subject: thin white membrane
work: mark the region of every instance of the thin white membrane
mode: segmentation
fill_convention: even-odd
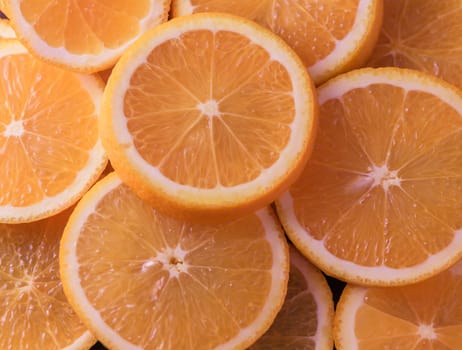
[[[374,13],[374,4],[378,1],[374,0],[359,0],[355,19],[352,28],[342,40],[336,42],[335,49],[327,56],[310,67],[308,69],[315,80],[323,76],[328,72],[334,71],[362,45],[366,36],[367,32],[370,28],[371,24],[369,18],[371,18],[371,14]]]
[[[277,183],[285,178],[288,168],[288,163],[292,166],[305,150],[304,145],[308,142],[307,138],[313,128],[313,107],[316,103],[313,99],[313,95],[306,92],[305,87],[306,82],[305,77],[300,75],[300,61],[294,59],[292,51],[280,40],[269,40],[267,31],[262,32],[256,31],[254,27],[244,23],[239,23],[225,15],[223,18],[202,17],[199,24],[198,18],[171,25],[173,21],[163,27],[162,35],[153,36],[150,44],[136,50],[129,58],[123,56],[116,68],[117,73],[121,74],[117,83],[113,88],[110,100],[112,120],[111,126],[118,143],[124,145],[124,150],[131,167],[136,170],[144,179],[149,179],[151,186],[173,197],[180,197],[182,202],[187,203],[200,197],[204,201],[223,204],[223,198],[230,198],[234,195],[238,198],[253,198],[257,193],[266,192],[268,184]],[[146,63],[146,58],[154,48],[168,40],[177,38],[186,32],[205,29],[213,32],[220,31],[228,31],[240,34],[249,39],[255,44],[268,51],[272,60],[279,62],[285,67],[289,74],[293,88],[293,99],[295,106],[295,115],[291,127],[291,137],[285,149],[283,149],[278,160],[269,168],[262,171],[260,175],[252,181],[231,187],[218,186],[212,189],[199,189],[191,186],[179,184],[166,177],[155,167],[146,162],[136,149],[131,135],[127,127],[127,119],[124,114],[124,99],[125,93],[130,87],[130,78],[139,66]]]
[[[334,312],[333,295],[325,279],[320,270],[312,264],[294,248],[291,248],[290,257],[291,264],[295,266],[303,275],[308,285],[308,290],[312,295],[315,301],[317,308],[317,329],[314,338],[317,349],[332,348],[332,325]]]
[[[344,349],[353,350],[358,350],[358,342],[355,333],[354,327],[356,323],[356,315],[360,306],[364,304],[364,299],[367,292],[367,288],[355,286],[347,286],[344,291],[338,306],[337,307],[336,319],[343,319],[337,330],[336,341],[337,342],[342,344]],[[346,298],[348,302],[342,301]]]

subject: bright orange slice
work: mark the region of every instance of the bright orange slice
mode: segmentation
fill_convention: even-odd
[[[371,54],[378,37],[382,22],[383,0],[251,0],[241,1],[219,0],[172,0],[172,13],[174,17],[203,12],[226,12],[249,18],[270,29],[284,39],[298,54],[309,71],[315,83],[319,84],[340,73],[362,66]]]
[[[69,210],[54,217],[33,223],[12,225],[0,224],[0,278],[2,303],[0,305],[0,349],[16,349],[79,350],[89,349],[96,341],[77,316],[65,298],[59,274],[58,258],[59,242],[69,215]]]
[[[141,197],[156,207],[177,216],[198,220],[216,220],[243,215],[266,206],[294,181],[305,165],[313,143],[317,114],[317,105],[314,88],[301,62],[290,48],[274,34],[246,19],[226,14],[197,14],[172,20],[147,34],[127,51],[113,70],[105,92],[100,128],[104,145],[114,168],[122,179]]]
[[[78,0],[55,0],[51,1],[35,0],[3,0],[7,7],[7,12],[22,43],[35,55],[41,59],[72,70],[87,73],[100,71],[113,66],[124,50],[129,46],[146,31],[167,20],[170,0]]]
[[[336,346],[338,350],[376,350],[380,349],[455,350],[462,349],[462,301],[460,297],[462,293],[462,261],[452,268],[428,280],[410,286],[387,288],[364,288],[352,286],[346,287],[337,306],[335,325]]]
[[[78,200],[97,179],[105,167],[107,160],[98,135],[98,117],[103,87],[102,81],[90,76],[83,76],[59,69],[39,61],[29,54],[23,46],[14,40],[0,41],[0,69],[2,73],[0,84],[0,160],[0,222],[25,222],[47,217],[68,207]]]
[[[72,214],[61,243],[60,265],[65,293],[75,310],[104,344],[112,349],[245,349],[269,328],[281,307],[285,296],[289,272],[289,254],[287,244],[277,219],[269,208],[225,224],[215,225],[198,225],[172,219],[158,212],[137,197],[115,174],[111,174],[95,185],[81,200]]]
[[[249,350],[290,349],[321,350],[333,350],[333,334],[332,330],[334,313],[334,307],[332,293],[322,273],[307,260],[294,248],[290,245],[290,269],[288,291],[282,308],[272,326]]]
[[[288,235],[300,250],[327,273],[350,282],[380,285],[394,285],[415,282],[431,276],[453,264],[462,254],[462,93],[452,86],[428,74],[396,68],[356,70],[335,78],[319,89],[319,99],[321,106],[320,130],[312,157],[300,178],[277,202],[278,212]]]
[[[375,67],[384,66],[394,66],[414,69],[430,73],[462,88],[462,29],[460,25],[462,18],[462,8],[460,3],[456,1],[412,0],[402,1],[384,0],[384,21],[382,30],[376,47],[368,64]]]

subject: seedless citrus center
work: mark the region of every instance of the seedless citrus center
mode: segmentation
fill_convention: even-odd
[[[19,137],[23,135],[24,131],[23,121],[21,120],[13,120],[6,128],[4,132],[4,136],[7,137],[13,136],[15,137]]]
[[[431,340],[437,339],[437,338],[436,334],[432,325],[420,325],[418,331],[419,336],[424,339]]]
[[[380,166],[380,167],[373,165],[373,169],[369,175],[374,181],[373,186],[378,186],[378,185],[382,186],[385,191],[389,191],[388,190],[390,186],[400,186],[401,182],[398,176],[398,171],[394,170],[390,171],[386,165]]]
[[[219,110],[219,106],[216,100],[209,100],[204,103],[201,103],[197,105],[197,109],[203,114],[208,117],[212,117],[217,116],[220,114]]]

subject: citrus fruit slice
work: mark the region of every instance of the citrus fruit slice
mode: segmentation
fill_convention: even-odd
[[[441,273],[425,281],[413,285],[388,288],[365,288],[353,286],[347,286],[344,291],[337,306],[335,321],[335,342],[338,350],[412,349],[453,350],[458,350],[462,348],[462,315],[460,311],[462,307],[462,302],[460,296],[462,292],[462,263],[459,262],[449,270]]]
[[[287,294],[282,308],[270,329],[253,345],[248,350],[289,349],[322,350],[333,350],[333,338],[332,329],[334,313],[334,306],[332,293],[322,273],[310,263],[294,248],[290,245],[290,270]]]
[[[203,12],[226,12],[246,17],[270,29],[284,39],[295,51],[300,57],[317,85],[340,73],[362,66],[369,57],[377,40],[382,22],[383,4],[382,0],[277,0],[255,0],[241,1],[219,0],[172,0],[172,13],[174,17]]]
[[[104,83],[94,77],[74,74],[38,61],[16,40],[0,41],[0,69],[2,73],[2,79],[0,83],[0,169],[0,222],[25,222],[47,217],[68,207],[78,200],[89,187],[96,181],[106,164],[107,160],[98,135],[98,116]]]
[[[34,0],[4,0],[7,6],[7,11],[18,36],[24,45],[35,55],[41,59],[71,70],[88,73],[100,71],[113,66],[122,53],[129,46],[146,31],[167,20],[170,0],[119,0],[115,1],[105,0],[56,0],[52,1]]]
[[[369,69],[350,72],[333,79],[319,89],[320,113],[320,130],[312,157],[300,178],[277,202],[277,209],[287,233],[298,248],[325,272],[347,281],[360,284],[395,285],[413,282],[427,278],[454,263],[462,253],[462,93],[449,84],[430,75],[415,71],[396,68]]]
[[[372,54],[368,65],[375,67],[386,66],[394,66],[419,70],[435,75],[461,88],[462,84],[462,52],[460,48],[462,44],[462,28],[458,25],[462,20],[462,9],[458,1],[446,1],[416,0],[402,1],[384,0],[384,24],[377,45]]]
[[[267,208],[225,224],[213,225],[192,224],[172,219],[154,210],[132,192],[114,173],[97,183],[81,200],[70,218],[61,242],[60,266],[65,294],[78,314],[100,340],[111,349],[245,349],[269,328],[281,307],[286,293],[289,270],[289,254],[287,244],[275,215]]]
[[[16,36],[14,31],[9,22],[9,20],[0,18],[0,40],[9,39],[14,39]]]
[[[77,316],[65,298],[59,274],[59,264],[58,253],[60,239],[70,213],[69,209],[57,216],[32,223],[11,225],[7,224],[0,224],[0,277],[2,302],[0,306],[0,349],[44,349],[51,350],[64,349],[68,350],[89,349],[96,341]]]
[[[100,127],[103,143],[114,168],[121,178],[141,197],[156,207],[178,217],[198,220],[237,217],[266,206],[300,174],[311,150],[316,126],[317,106],[314,88],[304,67],[293,51],[280,39],[269,31],[246,19],[226,14],[197,14],[171,20],[145,35],[124,54],[112,72],[105,92]]]

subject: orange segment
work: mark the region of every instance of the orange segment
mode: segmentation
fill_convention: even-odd
[[[0,277],[2,302],[0,308],[0,348],[5,349],[24,349],[28,348],[57,349],[89,349],[96,341],[74,312],[64,296],[58,268],[58,251],[60,238],[69,215],[69,210],[52,218],[27,224],[10,225],[0,224]]]
[[[294,248],[290,245],[290,273],[287,294],[282,308],[270,329],[254,344],[248,350],[286,349],[304,349],[311,350],[332,349],[333,345],[332,325],[334,314],[334,308],[332,294],[322,273],[312,265]]]
[[[169,8],[169,0],[141,0],[134,2],[126,0],[109,1],[105,0],[84,0],[80,1],[60,0],[49,3],[42,0],[24,0],[22,1],[7,1],[8,12],[20,39],[30,50],[34,54],[42,59],[72,70],[87,72],[95,72],[108,68],[115,63],[125,49],[146,31],[165,21]]]
[[[440,80],[419,72],[395,68],[384,68],[379,70],[367,69],[353,71],[332,80],[319,89],[321,117],[319,134],[312,157],[301,176],[277,202],[278,212],[288,234],[299,249],[326,272],[348,281],[367,284],[402,284],[420,280],[441,271],[462,255],[460,247],[462,220],[461,181],[462,165],[462,100],[459,91]]]
[[[310,152],[316,127],[317,107],[314,88],[300,61],[287,45],[271,33],[252,22],[239,17],[223,14],[198,14],[172,20],[146,35],[126,52],[114,69],[106,90],[100,129],[105,147],[116,171],[135,192],[154,206],[175,216],[198,220],[215,218],[219,220],[242,215],[267,205],[296,178],[304,165]]]
[[[15,41],[3,43],[0,64],[4,79],[0,83],[0,98],[5,102],[0,105],[0,147],[0,221],[8,222],[29,221],[51,215],[69,206],[78,199],[98,177],[107,162],[99,139],[97,117],[102,91],[102,84],[93,77],[76,75],[40,62],[27,53],[23,47]]]
[[[453,350],[460,349],[462,342],[460,335],[462,330],[461,302],[458,296],[462,291],[461,263],[459,262],[454,267],[427,280],[410,286],[387,288],[363,288],[352,286],[347,286],[342,295],[337,308],[334,331],[336,346],[338,350],[413,349]]]
[[[254,342],[270,325],[281,307],[286,291],[288,275],[288,251],[284,237],[276,219],[269,208],[221,225],[200,225],[172,219],[158,212],[139,199],[116,175],[107,176],[85,195],[76,208],[66,228],[60,251],[61,272],[66,294],[78,314],[106,346],[115,349],[138,347],[146,350],[162,348],[175,349],[227,349],[244,348]]]
[[[314,80],[318,84],[342,72],[359,67],[366,61],[376,42],[382,22],[382,10],[383,4],[381,0],[293,0],[287,1],[277,0],[273,1],[265,0],[236,1],[222,0],[172,0],[172,13],[174,17],[204,12],[225,12],[248,18],[269,29],[284,39],[299,56],[309,71]]]
[[[460,48],[462,44],[462,38],[460,24],[462,17],[462,10],[457,2],[449,1],[415,0],[404,1],[384,0],[384,21],[377,45],[373,52],[368,65],[376,67],[385,66],[393,66],[420,70],[439,77],[461,88],[462,69]]]

